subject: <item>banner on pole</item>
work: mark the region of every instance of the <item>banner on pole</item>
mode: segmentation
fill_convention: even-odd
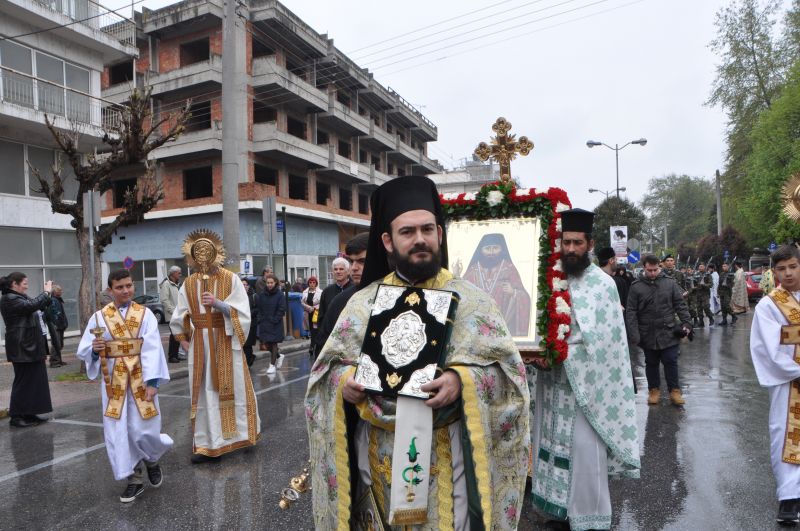
[[[616,257],[621,258],[626,258],[628,254],[627,242],[628,242],[628,226],[610,226],[610,241]]]

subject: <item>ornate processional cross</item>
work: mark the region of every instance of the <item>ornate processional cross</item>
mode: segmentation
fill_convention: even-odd
[[[518,153],[524,156],[528,155],[535,145],[525,136],[521,136],[517,141],[514,134],[509,135],[508,131],[512,128],[512,124],[502,117],[499,117],[493,125],[492,129],[497,135],[490,140],[491,144],[482,141],[475,150],[474,153],[480,160],[485,161],[491,158],[495,160],[500,166],[500,181],[506,183],[511,180],[510,167],[511,161],[515,159]]]

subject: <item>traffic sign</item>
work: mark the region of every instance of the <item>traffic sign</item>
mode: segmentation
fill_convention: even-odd
[[[636,251],[631,251],[628,255],[628,262],[632,264],[638,263],[641,257],[640,252]]]
[[[132,269],[134,265],[134,261],[130,256],[126,256],[123,260],[123,267],[128,270]]]
[[[728,250],[724,250],[724,251],[723,255],[725,260],[727,261],[730,256],[730,254]]]
[[[283,232],[284,230],[284,221],[282,218],[276,220],[276,226],[277,232]]]
[[[638,239],[632,238],[628,240],[627,245],[628,249],[632,251],[639,251],[640,249],[640,243]]]
[[[770,252],[774,252],[776,251],[778,247],[777,243],[773,241],[769,244],[768,249]]]

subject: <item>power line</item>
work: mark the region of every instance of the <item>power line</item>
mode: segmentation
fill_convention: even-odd
[[[12,36],[0,36],[0,41],[17,39],[19,38],[42,33],[71,26],[76,24],[85,22],[92,19],[97,18],[106,14],[106,12],[102,12],[79,20],[74,20],[71,22],[37,30]],[[132,23],[134,22],[122,15],[116,10],[111,10],[106,8],[108,12],[114,13],[126,20]],[[132,8],[132,6],[143,2],[145,0],[136,0],[129,4]]]

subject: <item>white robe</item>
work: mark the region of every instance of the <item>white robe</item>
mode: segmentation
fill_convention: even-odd
[[[143,459],[150,462],[157,462],[163,454],[173,446],[173,440],[167,435],[161,433],[161,412],[157,395],[153,400],[159,415],[145,421],[141,416],[129,385],[119,420],[103,415],[104,437],[109,460],[116,480],[123,480],[132,475],[134,467]],[[141,356],[142,375],[145,383],[157,378],[162,384],[170,379],[168,368],[163,349],[157,320],[149,309],[145,309],[144,316],[139,335],[143,340]],[[99,358],[95,360],[92,355],[92,342],[94,335],[89,331],[98,325],[105,326],[100,310],[90,320],[80,342],[77,352],[77,357],[86,363],[87,375],[92,381],[100,376],[101,383],[102,411],[106,410],[108,399],[100,370],[101,364]],[[107,364],[109,375],[113,375],[114,359],[109,357]],[[114,339],[107,329],[103,337],[107,341]],[[127,312],[126,307],[120,310],[124,318]]]
[[[209,343],[208,329],[194,329],[188,351],[189,381],[194,382],[194,342],[201,338],[204,346],[204,374],[198,395],[194,434],[194,452],[212,455],[221,455],[238,448],[254,444],[261,432],[260,421],[252,383],[242,350],[242,345],[236,333],[229,310],[220,312],[224,317],[225,334],[231,336],[233,385],[237,436],[229,439],[223,438],[219,394],[213,387],[212,379]],[[250,326],[250,311],[248,295],[238,277],[233,276],[230,296],[223,302],[225,307],[237,309],[239,322],[246,339]],[[190,310],[186,292],[186,284],[196,279],[198,297],[202,292],[199,278],[193,275],[186,280],[179,290],[178,304],[171,317],[170,324],[171,331],[176,336],[188,332],[183,329],[184,316]],[[251,403],[252,411],[248,411],[248,394]],[[206,313],[206,309],[201,304],[200,313]],[[253,431],[249,430],[251,421],[253,425]]]
[[[719,282],[719,275],[715,270],[711,275],[712,279],[711,296],[710,304],[710,308],[713,314],[717,313],[721,310],[721,306],[720,299],[718,294]]]
[[[768,389],[770,400],[769,425],[771,461],[777,486],[777,496],[779,500],[800,498],[800,466],[782,462],[782,454],[785,437],[790,386],[793,380],[800,378],[800,365],[793,360],[795,345],[780,345],[781,326],[789,324],[772,300],[765,296],[756,306],[750,337],[750,349],[754,367],[760,384]],[[793,296],[800,301],[800,292],[794,292]]]

